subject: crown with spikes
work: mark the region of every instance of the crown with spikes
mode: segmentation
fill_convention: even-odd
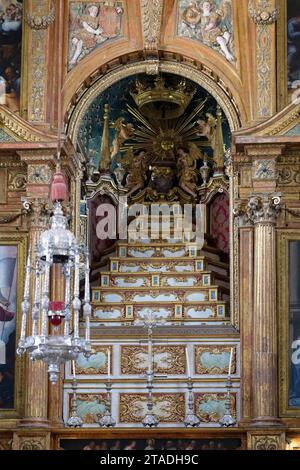
[[[140,111],[143,114],[150,117],[169,119],[177,118],[183,114],[190,103],[196,92],[196,89],[189,89],[185,80],[181,80],[176,87],[171,87],[167,86],[163,77],[159,75],[154,82],[154,87],[150,87],[138,80],[136,83],[135,90],[130,93]],[[158,105],[160,104],[165,106],[164,114],[161,116],[158,115],[159,110]],[[165,105],[169,102],[169,106]]]

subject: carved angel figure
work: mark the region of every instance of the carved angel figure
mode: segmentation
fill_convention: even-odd
[[[198,5],[196,0],[192,0],[190,3],[183,12],[182,16],[183,20],[190,28],[195,29],[198,23],[200,22],[201,18],[201,10]]]
[[[78,61],[100,44],[107,40],[120,34],[121,28],[121,18],[124,10],[119,6],[114,6],[103,2],[100,7],[92,3],[84,6],[85,9],[83,13],[79,12],[71,14],[71,23],[70,27],[71,33],[71,47],[69,61],[69,66],[71,67],[78,63]],[[74,7],[76,9],[76,3]]]
[[[183,148],[179,148],[177,151],[178,158],[177,161],[178,174],[179,178],[179,182],[178,187],[194,198],[197,196],[196,192],[198,179],[196,167],[196,162],[191,157]]]
[[[213,135],[214,129],[216,124],[216,120],[214,116],[210,113],[206,113],[207,121],[203,119],[198,120],[196,123],[198,127],[199,131],[196,135],[201,136],[208,138],[206,139],[211,140]]]
[[[115,130],[115,137],[112,144],[111,155],[111,160],[112,160],[119,154],[121,147],[125,142],[133,137],[135,132],[135,128],[133,124],[131,123],[126,123],[124,117],[121,117],[117,119],[113,125],[113,127]]]
[[[203,42],[211,46],[219,45],[223,54],[229,62],[235,62],[235,59],[228,47],[231,37],[230,31],[224,31],[220,28],[220,24],[225,15],[228,16],[228,10],[231,9],[231,3],[227,0],[222,2],[221,8],[217,10],[214,4],[211,0],[209,1],[204,1],[202,5],[202,13],[200,22]]]
[[[219,49],[229,62],[233,63],[235,60],[231,49],[232,35],[232,9],[231,0],[189,0],[179,0],[182,6],[181,15],[181,23],[179,26],[179,34],[197,39],[212,48]]]
[[[134,193],[144,188],[145,183],[146,179],[146,175],[148,168],[147,156],[145,150],[140,150],[135,156],[134,154],[129,166],[128,170],[129,172],[126,181],[126,186],[129,190],[126,197],[130,197]]]

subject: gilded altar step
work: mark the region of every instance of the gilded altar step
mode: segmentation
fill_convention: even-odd
[[[110,273],[167,273],[171,272],[182,273],[192,273],[207,271],[211,271],[222,276],[228,276],[229,269],[228,264],[220,261],[208,259],[203,256],[194,258],[190,256],[188,257],[183,257],[175,259],[173,258],[157,257],[143,258],[121,257],[110,257]]]
[[[193,258],[200,257],[205,257],[213,261],[220,261],[220,252],[218,249],[205,245],[200,250],[195,243],[179,242],[171,244],[167,241],[163,242],[154,241],[140,242],[118,242],[118,256],[122,258],[126,257],[139,258],[150,258],[154,257],[165,258],[176,258],[189,257]]]
[[[155,303],[166,302],[187,302],[191,301],[202,302],[221,300],[223,300],[223,295],[228,294],[227,290],[218,286],[197,286],[180,288],[177,286],[159,286],[158,283],[150,288],[146,287],[126,287],[98,287],[92,289],[92,297],[93,301],[97,298],[101,302],[105,303],[140,302],[151,302]]]
[[[155,286],[164,287],[184,287],[207,286],[214,284],[214,277],[210,271],[199,273],[190,273],[186,272],[179,275],[178,272],[170,272],[166,274],[136,273],[121,273],[101,272],[101,281],[100,285],[103,287],[113,287],[130,288],[151,287]]]
[[[137,320],[142,320],[151,316],[159,320],[169,321],[200,322],[222,322],[229,320],[227,303],[223,301],[193,302],[160,302],[156,305],[152,301],[132,303],[131,302],[113,303],[105,303],[95,300],[92,302],[93,308],[93,322],[121,322],[128,321],[133,322]]]

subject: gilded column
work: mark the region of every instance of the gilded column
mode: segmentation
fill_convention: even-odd
[[[248,206],[249,214],[254,223],[254,288],[253,311],[253,331],[251,364],[252,370],[252,423],[257,426],[281,425],[278,416],[278,386],[277,365],[278,361],[277,342],[276,288],[276,260],[275,243],[276,233],[275,226],[280,207],[280,198],[276,195],[271,196],[265,195],[250,197]]]
[[[21,422],[21,426],[31,427],[43,427],[48,426],[48,381],[47,366],[41,361],[32,362],[26,354],[25,363],[25,376],[24,390],[25,396],[24,413],[24,417]],[[42,198],[36,198],[29,202],[28,201],[24,204],[29,216],[29,245],[33,251],[38,242],[41,232],[46,229],[47,219],[46,199]],[[31,319],[29,315],[28,320],[28,334],[31,330]],[[34,280],[32,277],[32,284]]]

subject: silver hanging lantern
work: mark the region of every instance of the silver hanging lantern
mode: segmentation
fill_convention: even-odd
[[[51,383],[57,383],[60,371],[60,366],[67,361],[75,360],[81,352],[87,356],[91,354],[90,335],[90,319],[91,315],[89,273],[89,256],[88,251],[79,245],[74,235],[68,228],[68,223],[62,208],[62,202],[66,199],[67,191],[63,174],[58,171],[54,176],[51,188],[51,199],[54,204],[54,211],[50,224],[50,228],[42,233],[32,264],[30,252],[28,256],[24,297],[22,304],[22,326],[17,352],[20,356],[27,351],[32,360],[43,360],[47,365]],[[59,266],[65,281],[63,299],[50,299],[50,287],[54,274],[53,266]],[[83,314],[85,321],[85,338],[79,338],[79,320],[82,303],[80,299],[80,271],[84,268],[85,278],[85,291],[83,305]],[[30,335],[26,337],[27,321],[30,312],[32,316],[32,326]],[[30,276],[33,271],[35,280],[32,293],[30,289]],[[29,299],[33,299],[32,304]]]

